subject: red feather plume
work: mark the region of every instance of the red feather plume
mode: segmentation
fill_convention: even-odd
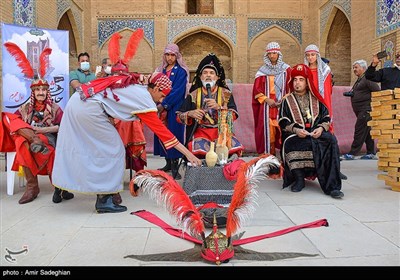
[[[15,58],[18,65],[22,70],[21,72],[28,78],[33,78],[34,76],[34,72],[30,63],[25,54],[20,48],[19,46],[14,43],[10,42],[5,42],[4,45],[9,53]]]
[[[127,65],[129,62],[134,56],[135,55],[138,48],[140,42],[144,36],[144,32],[143,29],[139,28],[132,34],[127,45],[127,46],[124,57],[122,61]]]
[[[245,220],[251,216],[255,212],[256,199],[258,195],[256,188],[259,181],[267,177],[276,178],[278,177],[275,175],[269,175],[271,167],[280,168],[280,162],[275,156],[266,154],[241,165],[238,173],[237,180],[234,186],[234,191],[227,215],[226,233],[227,237],[232,236]]]
[[[149,196],[159,204],[163,205],[171,215],[175,217],[177,222],[183,227],[183,231],[189,232],[192,235],[196,235],[199,237],[204,236],[205,227],[203,222],[201,213],[195,207],[189,197],[180,185],[170,176],[163,171],[155,170],[143,170],[136,173],[135,177],[130,181],[130,189],[132,194],[133,186],[135,183],[144,192],[149,194]]]
[[[108,47],[108,52],[110,60],[113,65],[118,62],[118,61],[120,58],[120,39],[123,37],[118,33],[114,33],[111,38]]]
[[[39,59],[40,65],[39,73],[41,78],[43,79],[46,74],[47,70],[49,66],[49,59],[46,58],[51,54],[52,50],[51,48],[45,48],[40,55]]]

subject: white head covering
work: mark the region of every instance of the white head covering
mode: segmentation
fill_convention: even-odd
[[[317,58],[318,78],[318,89],[323,98],[324,96],[324,82],[328,76],[329,74],[330,76],[331,71],[330,67],[321,59],[321,55],[320,54],[319,49],[316,45],[312,44],[311,44],[306,47],[304,54],[304,64],[308,66],[310,66],[306,56],[307,53],[314,52],[317,54]]]
[[[263,60],[264,60],[264,65],[260,67],[255,76],[255,78],[262,76],[274,76],[274,81],[277,99],[280,100],[284,93],[284,88],[286,77],[285,72],[290,66],[283,62],[283,56],[280,50],[280,45],[276,42],[271,42],[267,44],[266,49]],[[273,52],[279,53],[278,59],[276,65],[272,65],[267,53],[271,53]]]
[[[280,45],[276,42],[271,42],[267,44],[263,59],[265,65],[261,66],[257,73],[256,74],[256,78],[262,75],[266,75],[270,76],[271,75],[276,76],[283,72],[288,68],[290,67],[289,65],[283,62],[283,56],[280,50]],[[278,53],[278,60],[276,64],[277,65],[272,65],[272,64],[267,54],[270,53],[274,52]]]

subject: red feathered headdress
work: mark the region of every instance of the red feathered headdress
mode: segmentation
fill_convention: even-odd
[[[49,61],[48,56],[51,54],[52,50],[51,48],[45,48],[40,55],[39,60],[40,66],[37,70],[37,77],[35,77],[34,69],[32,67],[30,62],[27,58],[25,54],[20,48],[19,46],[14,43],[10,42],[6,42],[4,45],[9,53],[13,56],[21,69],[21,71],[27,78],[32,79],[31,88],[32,89],[39,86],[44,86],[49,87],[48,82],[44,78],[48,69],[49,65]]]
[[[112,73],[128,73],[128,67],[129,61],[133,58],[136,53],[138,47],[141,40],[144,36],[144,32],[143,29],[139,28],[132,34],[130,38],[123,58],[121,58],[120,49],[120,39],[123,37],[118,33],[114,33],[111,38],[109,44],[108,49],[109,57],[113,66],[112,67]]]

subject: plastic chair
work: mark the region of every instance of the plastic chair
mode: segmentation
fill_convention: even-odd
[[[6,160],[7,180],[7,194],[11,196],[12,195],[14,194],[14,190],[15,178],[17,172],[11,170],[16,154],[16,152],[7,152],[6,155]],[[24,178],[22,177],[18,177],[19,179],[19,187],[23,187],[24,185]]]

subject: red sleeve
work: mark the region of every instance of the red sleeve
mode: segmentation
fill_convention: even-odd
[[[324,82],[324,97],[325,103],[327,106],[332,119],[332,82],[332,80],[330,72]]]
[[[146,112],[148,113],[144,113],[136,114],[136,116],[140,118],[144,124],[146,124],[158,137],[163,143],[166,149],[170,149],[174,147],[179,144],[179,142],[175,136],[168,130],[158,117],[156,112]]]
[[[265,92],[266,76],[260,76],[255,79],[253,86],[253,91],[252,93],[253,97],[253,101],[255,104],[254,100],[256,100],[258,104],[259,103],[257,100],[258,97],[263,95],[266,96]]]

